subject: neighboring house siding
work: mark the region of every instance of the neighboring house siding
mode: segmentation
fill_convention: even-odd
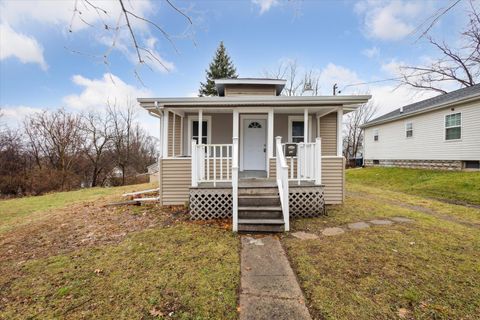
[[[456,106],[454,112],[449,108],[442,109],[376,126],[373,126],[365,129],[365,159],[370,160],[480,160],[480,104],[478,103],[468,105]],[[445,115],[460,112],[462,116],[461,140],[445,140]],[[407,122],[413,122],[413,137],[406,138],[405,133],[405,126]],[[378,141],[374,141],[373,134],[375,129],[378,129],[379,137]]]
[[[322,184],[325,185],[325,204],[339,204],[343,203],[344,195],[344,182],[345,166],[343,157],[322,157]],[[276,175],[276,159],[270,159],[270,177],[275,179]],[[290,165],[290,161],[287,159],[288,165]],[[295,167],[296,161],[294,161],[294,169]]]
[[[247,85],[226,85],[225,88],[225,96],[229,96],[250,95],[276,95],[276,91],[275,86],[269,86],[261,85],[263,86]]]

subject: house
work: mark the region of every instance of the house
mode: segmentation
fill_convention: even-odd
[[[480,85],[478,84],[402,107],[366,123],[363,127],[365,131],[364,166],[393,166],[415,168],[446,169],[451,170],[474,169],[478,170],[480,166]]]
[[[220,96],[210,97],[159,98],[138,98],[139,104],[153,116],[159,118],[160,130],[159,201],[164,205],[189,204],[191,219],[232,218],[234,231],[288,231],[290,218],[324,214],[325,204],[341,204],[344,198],[344,159],[342,155],[342,116],[368,101],[371,96],[281,96],[286,80],[247,78],[221,79],[214,81]]]

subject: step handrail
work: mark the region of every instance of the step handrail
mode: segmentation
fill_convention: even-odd
[[[281,137],[276,137],[276,167],[277,183],[284,221],[284,230],[289,232],[289,193],[288,170],[288,166],[284,154],[281,141]]]
[[[238,173],[239,169],[238,160],[239,149],[238,144],[238,137],[232,137],[232,173],[231,177],[232,187],[232,228],[234,232],[238,232]]]

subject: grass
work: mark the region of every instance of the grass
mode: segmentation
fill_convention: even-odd
[[[462,204],[469,204],[480,205],[480,172],[467,172],[414,169],[398,168],[365,168],[361,169],[347,170],[347,178],[349,183],[365,185],[427,197],[438,199],[444,201],[450,201]]]
[[[239,244],[238,237],[220,224],[212,225],[187,222],[184,213],[173,208],[160,209],[153,205],[140,207],[104,208],[103,204],[119,197],[123,192],[146,188],[144,186],[132,186],[123,188],[94,189],[47,195],[40,197],[0,201],[0,207],[9,211],[1,211],[1,221],[9,225],[0,236],[0,319],[60,318],[77,319],[113,318],[120,319],[237,319],[237,290],[240,280]]]
[[[480,209],[447,203],[428,198],[409,195],[394,190],[408,188],[399,184],[389,185],[386,181],[378,182],[377,188],[370,180],[375,171],[369,170],[350,171],[347,176],[348,195],[344,205],[329,208],[329,216],[321,218],[297,220],[292,225],[293,230],[303,230],[320,235],[318,240],[302,241],[290,236],[283,237],[282,241],[305,293],[310,310],[316,318],[325,319],[476,319],[480,311]],[[414,218],[414,223],[398,223],[387,226],[375,226],[362,230],[348,230],[346,224],[351,222],[366,221],[376,218],[386,218],[395,216]],[[333,237],[321,236],[321,229],[333,226],[340,226],[346,229],[346,233]],[[362,173],[366,175],[365,184],[360,183]],[[411,174],[400,170],[400,175],[407,176]]]
[[[31,196],[0,201],[0,234],[20,224],[25,224],[31,222],[36,219],[43,219],[49,212],[81,202],[92,201],[111,196],[120,196],[122,193],[137,190],[147,189],[152,186],[149,184],[140,184],[140,185],[109,188],[103,188],[99,187],[83,189],[75,191],[52,193],[40,196]]]
[[[20,270],[21,275],[3,294],[11,299],[4,308],[0,308],[0,318],[11,319],[23,319],[32,317],[81,319],[90,318],[113,318],[123,319],[168,317],[174,319],[236,319],[237,292],[239,281],[238,240],[231,232],[212,227],[199,226],[186,223],[181,223],[167,228],[157,228],[132,235],[118,245],[103,246],[75,252],[27,262]]]

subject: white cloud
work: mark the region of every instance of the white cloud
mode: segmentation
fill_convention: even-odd
[[[125,105],[129,102],[137,104],[136,99],[139,97],[151,96],[151,92],[145,89],[139,88],[128,84],[115,75],[106,73],[101,79],[89,79],[80,75],[74,75],[71,80],[77,85],[83,88],[82,93],[69,95],[63,98],[63,102],[70,108],[80,110],[92,110],[90,109],[103,110],[105,107],[107,102],[113,103],[117,102],[120,107]]]
[[[420,15],[425,13],[430,6],[430,1],[392,0],[388,1],[368,0],[359,1],[355,6],[355,10],[363,18],[363,29],[367,36],[384,40],[399,40],[404,38],[414,30],[416,20]]]
[[[371,59],[379,57],[380,53],[380,51],[375,45],[374,47],[365,49],[361,53]]]
[[[279,1],[277,0],[252,0],[252,3],[260,7],[260,14],[262,14],[268,11],[273,7],[279,5]]]
[[[0,60],[11,58],[17,58],[23,63],[36,63],[45,71],[48,67],[44,58],[42,46],[32,37],[16,32],[6,23],[0,23]]]
[[[361,82],[361,80],[357,74],[353,71],[345,67],[336,65],[330,62],[326,67],[321,70],[319,77],[320,88],[321,86],[323,94],[331,94],[333,86],[336,82],[340,89],[343,85]]]
[[[10,127],[18,127],[22,123],[26,116],[43,111],[43,109],[27,106],[22,105],[14,106],[10,105],[0,106],[0,113],[3,117],[0,117],[0,124],[8,125]]]

